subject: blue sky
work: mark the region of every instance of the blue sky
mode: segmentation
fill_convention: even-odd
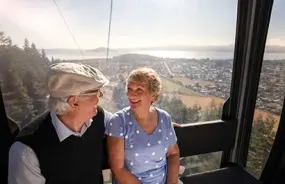
[[[226,45],[233,44],[235,33],[237,1],[231,0],[114,0],[112,27],[110,45],[111,48],[131,48],[140,47],[184,45]],[[77,48],[57,11],[57,9],[52,0],[0,0],[0,30],[11,36],[15,44],[22,45],[25,36],[31,41],[35,42],[38,48]],[[77,41],[81,48],[86,49],[101,47],[106,47],[107,41],[110,0],[56,0]],[[267,44],[274,45],[281,45],[285,46],[285,11],[281,9],[285,6],[285,0],[275,0],[268,38]]]

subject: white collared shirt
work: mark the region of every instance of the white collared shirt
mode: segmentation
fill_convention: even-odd
[[[41,173],[40,169],[39,162],[35,153],[30,147],[20,142],[15,142],[11,147],[9,153],[9,157],[8,184],[45,184],[45,179]],[[55,113],[52,112],[50,113],[53,126],[54,126],[60,142],[61,142],[67,138],[71,135],[82,136],[91,125],[93,120],[92,119],[86,122],[79,132],[74,132],[67,127],[60,121]],[[104,111],[105,115],[104,121],[105,127],[111,116],[111,113]]]
[[[93,121],[91,118],[89,121],[85,122],[80,131],[81,132],[74,132],[63,124],[58,118],[56,114],[57,113],[52,112],[50,113],[51,117],[53,126],[54,126],[58,136],[60,142],[61,142],[67,138],[71,135],[73,135],[81,137],[91,125]]]

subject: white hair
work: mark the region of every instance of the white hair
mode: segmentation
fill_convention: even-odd
[[[68,97],[61,98],[57,98],[49,97],[48,102],[48,107],[50,111],[54,111],[55,113],[59,115],[63,115],[67,113],[71,108],[67,101]]]

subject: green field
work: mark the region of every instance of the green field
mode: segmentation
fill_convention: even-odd
[[[188,95],[193,96],[201,96],[201,94],[196,92],[181,85],[177,84],[173,82],[169,79],[162,77],[161,76],[163,87],[163,93],[176,93]]]

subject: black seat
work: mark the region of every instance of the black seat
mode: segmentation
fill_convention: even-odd
[[[213,171],[196,174],[190,176],[181,178],[181,181],[185,184],[262,184],[262,182],[261,182],[255,178],[246,171],[240,167],[234,164],[230,164],[230,166],[226,168],[218,169]]]
[[[235,128],[235,121],[213,121],[211,122],[204,122],[192,124],[185,125],[179,128],[175,128],[176,134],[178,139],[178,143],[180,150],[180,156],[184,157],[226,150],[231,149],[234,144]],[[182,177],[181,180],[185,184],[261,184],[261,182],[248,173],[244,168],[237,165],[233,163],[228,163],[227,167],[208,172],[198,173],[200,174],[194,174],[187,177]]]

